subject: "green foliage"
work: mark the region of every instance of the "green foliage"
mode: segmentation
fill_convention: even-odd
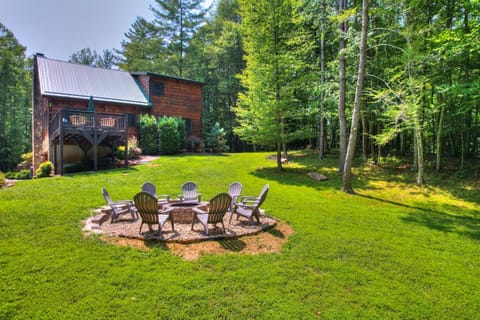
[[[0,171],[0,187],[4,186],[6,182],[6,181],[5,177],[6,178],[4,173]]]
[[[24,170],[9,172],[5,173],[5,177],[8,179],[14,179],[21,180],[30,179],[30,170],[28,169],[24,169]]]
[[[71,55],[69,59],[70,62],[89,65],[104,68],[110,69],[114,66],[118,65],[118,57],[111,51],[107,49],[104,49],[102,54],[98,54],[95,49],[93,51],[89,48],[84,48],[79,51]]]
[[[140,137],[140,147],[145,154],[158,154],[158,127],[156,118],[152,114],[151,116],[147,114],[143,114],[139,117]]]
[[[180,135],[178,129],[178,122],[175,118],[171,117],[164,116],[164,117],[159,118],[158,123],[159,136],[160,146],[160,151],[165,154],[173,154],[179,152],[180,140]]]
[[[36,178],[39,178],[50,177],[50,176],[53,171],[53,163],[49,161],[46,161],[42,162],[36,172]]]
[[[132,135],[132,136],[129,137],[128,142],[128,158],[131,159],[137,159],[141,155],[142,151],[138,146],[138,142],[136,137]],[[115,151],[114,153],[115,157],[121,160],[125,160],[125,146],[119,146]]]
[[[176,117],[174,118],[177,123],[177,129],[179,136],[179,150],[183,149],[186,143],[186,124],[184,119],[180,117]]]
[[[224,129],[220,127],[219,123],[217,122],[212,128],[210,132],[208,133],[207,138],[207,147],[211,149],[215,153],[228,151],[228,147],[226,139],[226,133]]]
[[[270,147],[276,147],[278,152],[289,142],[301,137],[306,138],[304,129],[306,120],[311,118],[311,108],[299,101],[296,95],[306,83],[303,73],[304,64],[292,54],[296,46],[288,41],[296,29],[293,1],[284,0],[266,1],[243,0],[239,1],[242,20],[242,32],[244,40],[246,67],[240,77],[241,83],[246,90],[239,94],[237,106],[234,110],[237,118],[238,125],[234,130],[241,138],[252,143]]]
[[[137,17],[127,33],[125,33],[126,40],[121,41],[122,50],[118,52],[122,55],[119,65],[122,69],[135,72],[142,70],[147,70],[153,72],[165,73],[166,67],[166,60],[163,59],[165,50],[163,48],[164,43],[162,38],[158,34],[155,29],[154,22],[149,22],[145,19],[141,17]]]
[[[11,170],[16,169],[16,165],[20,162],[21,155],[31,149],[31,74],[29,70],[31,61],[27,60],[25,56],[25,47],[18,43],[17,39],[4,25],[0,23],[0,170],[4,172]]]
[[[29,153],[22,154],[21,157],[24,162],[32,162],[33,160],[33,153],[31,152],[27,152]]]
[[[164,39],[161,58],[166,61],[164,73],[184,77],[184,69],[187,69],[184,61],[184,57],[193,36],[199,27],[204,21],[204,17],[207,11],[202,6],[202,0],[155,0],[155,3],[149,7],[154,15],[153,27],[159,37]]]

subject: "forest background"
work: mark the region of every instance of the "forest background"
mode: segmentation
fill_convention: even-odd
[[[413,169],[418,171],[417,183],[422,185],[425,166],[442,172],[449,165],[462,172],[478,174],[478,158],[480,154],[480,40],[480,2],[476,0],[444,0],[432,2],[415,0],[337,0],[333,1],[317,0],[219,0],[214,8],[203,9],[201,0],[154,0],[150,8],[155,18],[151,21],[139,16],[127,31],[119,49],[105,50],[100,54],[87,48],[72,54],[69,61],[129,71],[148,71],[203,81],[203,132],[205,137],[217,123],[226,130],[229,149],[233,152],[266,149],[277,149],[278,169],[283,168],[280,158],[286,156],[287,150],[309,145],[318,149],[320,160],[332,149],[340,150],[339,172],[344,172],[348,143],[352,136],[358,137],[356,154],[379,164],[385,156],[409,158]],[[21,160],[21,155],[31,150],[31,75],[32,57],[25,57],[26,48],[0,23],[0,171],[13,170]],[[353,120],[356,105],[358,105],[358,127]],[[365,54],[364,67],[358,58]],[[363,86],[357,96],[359,81]]]

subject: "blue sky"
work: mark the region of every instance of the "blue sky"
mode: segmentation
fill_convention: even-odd
[[[50,58],[62,60],[68,60],[69,56],[83,48],[91,48],[101,53],[103,49],[120,49],[121,40],[125,39],[124,34],[139,15],[151,21],[152,15],[148,7],[154,0],[0,0],[0,22],[12,32],[21,44],[27,47],[26,54],[31,55],[39,52]],[[206,0],[205,4],[209,4],[213,0]]]

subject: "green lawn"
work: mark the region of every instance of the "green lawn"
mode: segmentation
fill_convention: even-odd
[[[297,153],[283,173],[277,173],[274,161],[267,159],[267,153],[247,153],[213,156],[163,156],[151,164],[123,169],[18,182],[15,187],[0,190],[0,319],[328,319],[480,319],[480,193],[477,186],[428,176],[429,188],[413,187],[414,175],[408,171],[387,171],[367,167],[356,171],[354,187],[358,194],[354,196],[340,193],[341,178],[336,173],[335,155],[323,162],[316,161],[314,155]],[[83,237],[81,221],[91,215],[91,210],[104,204],[100,189],[105,185],[114,199],[132,198],[144,181],[156,183],[159,193],[178,194],[181,184],[187,180],[196,180],[205,199],[225,190],[230,182],[242,181],[245,195],[257,194],[266,182],[271,188],[264,207],[268,213],[289,224],[295,230],[280,253],[251,255],[234,252],[220,255],[204,255],[193,261],[185,261],[158,244],[147,251],[111,245],[94,236]],[[311,170],[328,175],[330,179],[322,183],[315,182],[306,175]]]

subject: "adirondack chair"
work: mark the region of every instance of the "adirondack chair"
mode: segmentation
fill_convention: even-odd
[[[146,182],[142,184],[142,191],[145,192],[149,193],[157,198],[158,202],[158,204],[165,204],[169,202],[170,200],[170,196],[168,195],[160,195],[156,194],[156,187],[153,183],[147,182]]]
[[[249,224],[253,224],[253,218],[255,218],[259,224],[260,220],[259,218],[260,212],[260,207],[266,199],[268,193],[269,187],[267,183],[262,189],[261,194],[257,197],[251,197],[249,196],[245,197],[241,197],[239,203],[235,204],[234,208],[230,217],[229,223],[231,224],[232,218],[235,213],[238,221],[240,216],[247,217]]]
[[[161,238],[162,229],[164,224],[168,221],[170,221],[172,227],[172,231],[174,231],[174,221],[171,212],[174,208],[170,208],[165,210],[158,210],[158,199],[149,193],[143,191],[138,193],[134,197],[134,202],[142,221],[139,230],[140,235],[142,231],[143,224],[148,224],[149,231],[153,231],[152,226],[154,225],[158,225],[158,237]]]
[[[133,220],[136,220],[136,209],[132,201],[131,200],[127,200],[113,201],[112,200],[109,194],[106,189],[102,187],[102,192],[103,196],[106,201],[110,206],[112,210],[110,216],[111,220],[111,224],[117,221],[120,215],[127,214],[131,214]]]
[[[193,212],[193,216],[192,221],[191,230],[194,230],[194,225],[196,221],[200,222],[204,227],[204,231],[207,236],[208,234],[208,224],[212,224],[216,227],[217,223],[222,223],[223,233],[225,233],[225,229],[223,221],[224,216],[230,206],[232,200],[231,196],[227,193],[220,193],[211,199],[209,205],[208,212],[195,207],[192,208]]]
[[[201,202],[201,193],[198,193],[198,187],[196,183],[189,181],[190,182],[185,182],[182,186],[182,194],[178,195],[178,197],[181,201],[188,202]]]
[[[236,203],[238,198],[240,197],[242,189],[242,184],[239,182],[234,182],[230,184],[228,188],[228,194],[232,197],[232,201],[230,207],[229,206],[229,211],[232,211],[235,203]]]

